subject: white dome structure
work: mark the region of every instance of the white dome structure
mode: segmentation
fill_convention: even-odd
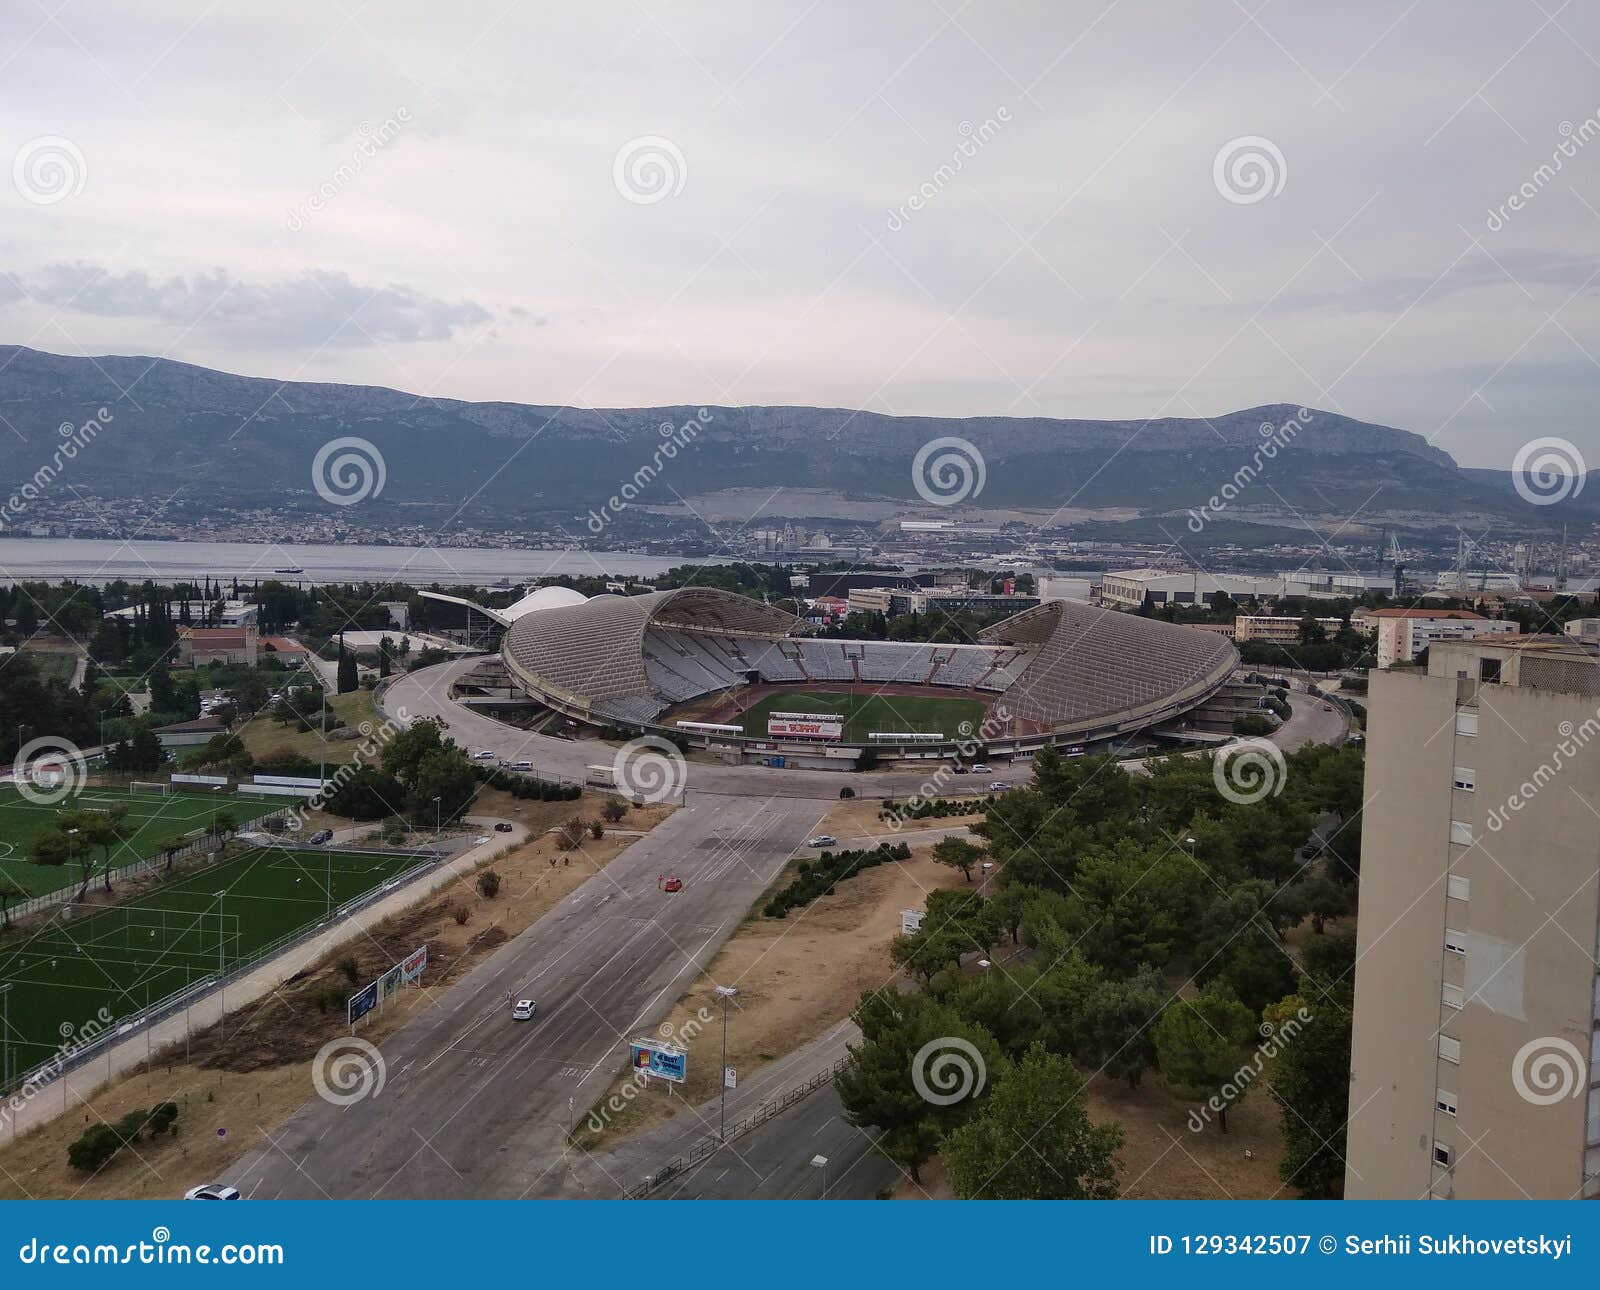
[[[547,586],[536,589],[505,609],[499,611],[499,615],[510,623],[528,614],[548,609],[572,607],[586,603],[587,597],[573,589],[561,586]]]

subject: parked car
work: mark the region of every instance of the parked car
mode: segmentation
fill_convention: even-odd
[[[805,845],[812,848],[832,847],[838,845],[838,841],[836,837],[826,834],[819,834],[808,839]]]
[[[505,821],[501,821],[496,823],[494,827],[496,832],[506,833],[514,831],[511,823]]]
[[[313,834],[309,840],[311,845],[322,845],[331,842],[333,838],[333,831],[330,829],[322,829]]]
[[[986,764],[979,763],[972,765],[971,769],[972,773],[981,774],[992,773],[991,767]]]
[[[1323,711],[1328,712],[1333,711],[1333,705],[1328,702],[1323,702],[1321,706]]]
[[[512,1020],[517,1021],[523,1021],[532,1019],[536,1012],[536,1002],[530,999],[519,999],[514,1004],[512,1010]]]
[[[474,758],[479,761],[492,761],[496,760],[496,754],[491,750],[481,750],[474,754]]]
[[[661,887],[663,891],[669,893],[675,893],[681,891],[683,887],[683,883],[681,879],[675,876],[671,876],[666,879]]]
[[[187,1190],[184,1200],[237,1200],[241,1198],[240,1192],[236,1188],[220,1184],[203,1184]]]
[[[1004,792],[1009,790],[1010,786],[1008,782],[996,780],[990,782],[987,787],[989,792]]]
[[[970,768],[964,764],[960,763],[956,763],[953,767],[953,773],[958,774],[965,774],[970,773]]]
[[[510,764],[511,769],[517,771],[533,771],[533,763],[529,760],[524,759],[515,761]]]

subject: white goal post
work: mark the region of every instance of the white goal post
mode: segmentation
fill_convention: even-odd
[[[129,787],[131,792],[144,792],[165,796],[170,795],[170,784],[155,782],[130,781]]]

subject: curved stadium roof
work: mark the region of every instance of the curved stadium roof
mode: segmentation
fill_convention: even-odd
[[[1022,648],[1032,656],[1017,681],[996,697],[1014,719],[1040,727],[1081,729],[1165,717],[1200,703],[1226,679],[1239,660],[1235,646],[1219,634],[1070,601],[1050,601],[984,631],[985,644]],[[770,640],[792,635],[799,621],[791,615],[740,595],[711,589],[687,588],[632,597],[604,595],[581,604],[550,608],[518,619],[507,632],[501,649],[509,668],[530,690],[586,712],[602,701],[654,694],[643,659],[646,629],[680,627]]]

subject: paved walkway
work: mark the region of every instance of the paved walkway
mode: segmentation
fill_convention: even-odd
[[[524,825],[513,823],[512,833],[494,833],[495,817],[467,816],[467,823],[481,826],[491,841],[468,848],[351,916],[337,922],[196,1001],[186,1008],[132,1035],[37,1091],[31,1098],[13,1097],[9,1123],[0,1124],[0,1134],[15,1136],[47,1123],[107,1084],[141,1066],[153,1052],[184,1041],[188,1035],[211,1025],[226,1016],[225,1005],[235,1011],[254,1003],[276,990],[283,982],[317,962],[335,948],[362,935],[386,919],[413,906],[452,882],[503,847],[523,843],[528,835]],[[371,826],[339,832],[366,833]]]

